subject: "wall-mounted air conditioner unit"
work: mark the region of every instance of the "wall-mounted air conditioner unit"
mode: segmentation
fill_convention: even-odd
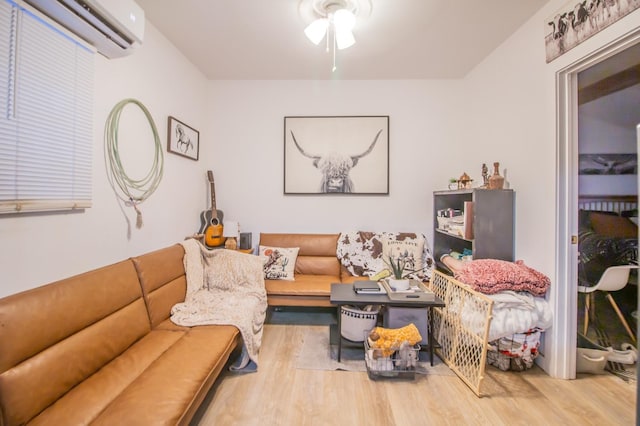
[[[133,48],[142,44],[144,32],[145,21],[144,12],[141,7],[132,0],[24,0],[24,1],[96,48],[98,52],[108,58],[121,57],[130,54]]]

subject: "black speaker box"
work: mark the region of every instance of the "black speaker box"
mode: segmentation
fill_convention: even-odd
[[[252,248],[252,233],[246,232],[248,233],[242,233],[241,231],[240,235],[240,239],[239,248],[242,249],[248,249]]]

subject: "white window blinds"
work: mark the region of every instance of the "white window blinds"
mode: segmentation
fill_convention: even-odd
[[[91,156],[92,146],[93,52],[32,13],[4,0],[0,1],[0,213],[7,213],[84,208],[91,206]]]

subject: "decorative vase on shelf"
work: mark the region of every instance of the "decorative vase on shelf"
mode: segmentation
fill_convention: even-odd
[[[504,177],[500,175],[499,168],[499,162],[495,162],[494,165],[494,174],[490,177],[489,178],[489,189],[502,189],[504,184]]]

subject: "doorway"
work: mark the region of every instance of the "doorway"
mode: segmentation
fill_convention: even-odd
[[[578,247],[579,251],[578,270],[578,285],[585,290],[594,288],[609,267],[636,263],[638,242],[638,204],[636,126],[640,121],[640,44],[636,44],[578,73]],[[609,280],[612,292],[607,297],[605,292],[580,293],[578,301],[578,321],[579,347],[591,347],[595,344],[605,348],[610,347],[621,352],[607,364],[607,370],[625,380],[635,379],[635,365],[629,345],[635,346],[632,321],[637,311],[637,270],[619,268],[608,272],[626,271],[628,280],[622,272],[620,280]],[[593,365],[578,350],[578,365],[582,359],[582,368],[591,369]],[[585,315],[585,303],[588,297],[591,302],[591,315]]]
[[[554,376],[565,378],[576,378],[576,360],[578,296],[577,288],[578,276],[578,197],[579,193],[578,174],[579,163],[578,122],[578,74],[640,43],[640,28],[559,71],[556,76],[558,100],[557,139],[558,176],[556,189],[557,219],[557,233],[556,252],[558,256],[556,275],[560,282],[567,283],[558,289],[554,306],[556,314],[556,324],[559,330],[553,337],[551,345],[554,363],[550,367]]]

